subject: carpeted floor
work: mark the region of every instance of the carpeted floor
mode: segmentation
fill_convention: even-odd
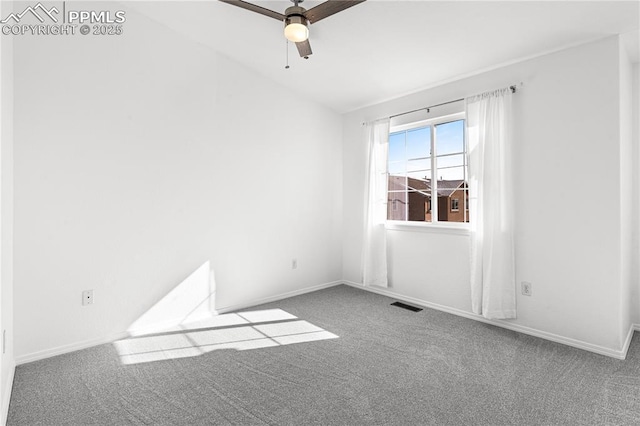
[[[616,360],[426,308],[418,314],[389,305],[394,300],[343,285],[247,310],[281,309],[305,321],[304,326],[282,318],[247,327],[260,334],[261,348],[246,350],[251,336],[230,343],[229,334],[238,333],[238,326],[233,324],[194,333],[188,340],[207,349],[193,356],[187,351],[171,359],[147,362],[128,357],[121,347],[109,344],[17,367],[7,425],[116,425],[139,424],[181,425],[231,424],[244,425],[568,425],[640,425],[640,338],[634,336],[627,361]],[[313,325],[339,337],[300,343],[271,336],[269,326],[288,326],[291,334],[321,336]],[[215,332],[217,341],[197,342]],[[178,353],[165,350],[166,358]]]

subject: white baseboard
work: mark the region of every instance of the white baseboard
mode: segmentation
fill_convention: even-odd
[[[623,353],[624,357],[623,359],[625,359],[627,355],[633,335],[636,330],[640,331],[640,325],[635,324],[631,324],[625,340],[623,344],[622,350],[621,352]]]
[[[277,295],[259,299],[255,299],[251,301],[239,304],[224,307],[216,308],[217,313],[221,314],[231,312],[256,306],[263,304],[285,299],[296,296],[344,284],[344,281],[340,280],[322,284]]]
[[[2,384],[2,410],[0,418],[0,424],[5,425],[7,421],[8,417],[9,406],[11,397],[14,379],[16,365],[15,362],[11,362],[9,366],[10,370],[7,378],[7,382]]]
[[[108,343],[129,337],[129,332],[120,332],[98,338],[81,341],[48,349],[27,354],[16,357],[16,365],[20,365],[72,352]]]
[[[372,287],[349,281],[343,281],[344,284],[353,287],[422,306],[496,326],[569,346],[618,359],[625,359],[634,329],[640,331],[640,325],[632,326],[625,344],[621,350],[617,350],[602,346],[567,337],[500,320],[491,320],[470,312],[433,303],[415,298],[402,295],[381,287]]]
[[[53,348],[27,354],[16,357],[15,364],[20,365],[88,348],[120,340],[131,336],[133,334],[127,331],[116,333],[99,338],[82,341]],[[310,287],[260,299],[256,299],[245,303],[221,308],[216,308],[216,312],[220,314],[247,308],[311,292],[343,284],[343,281],[335,281]]]

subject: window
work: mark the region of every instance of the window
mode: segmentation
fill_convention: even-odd
[[[406,125],[393,129],[389,136],[388,173],[388,200],[387,219],[399,221],[432,222],[468,222],[468,192],[464,113]],[[464,208],[460,209],[459,200],[464,200]]]

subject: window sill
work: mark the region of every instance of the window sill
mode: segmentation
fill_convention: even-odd
[[[385,226],[386,230],[418,232],[434,233],[438,233],[456,235],[470,235],[470,230],[468,223],[439,223],[433,224],[433,223],[401,221],[386,221]]]

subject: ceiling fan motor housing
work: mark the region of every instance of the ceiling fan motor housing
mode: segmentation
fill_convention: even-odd
[[[285,10],[285,15],[286,17],[285,22],[285,26],[291,23],[299,23],[304,25],[308,25],[308,22],[304,15],[306,11],[303,7],[297,6],[291,6]]]

